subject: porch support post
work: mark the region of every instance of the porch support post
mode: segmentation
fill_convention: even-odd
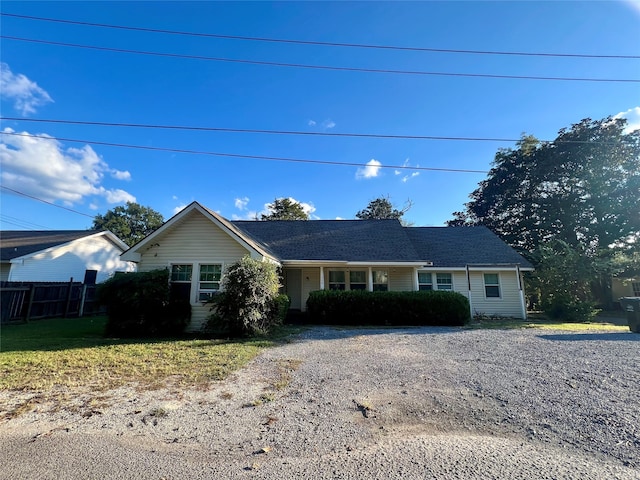
[[[369,291],[373,291],[373,281],[372,268],[370,267],[368,267],[368,271],[367,290]]]
[[[417,267],[414,267],[413,272],[414,273],[413,278],[413,291],[418,291],[419,289],[418,269]]]
[[[523,320],[527,320],[527,312],[525,299],[524,288],[519,267],[519,265],[516,265],[516,273],[519,290],[519,294],[521,307],[521,311]]]
[[[325,288],[324,275],[324,271],[323,266],[320,266],[320,290],[324,290]]]
[[[472,298],[471,283],[469,266],[467,265],[465,266],[466,270],[467,290],[471,318],[473,319],[473,311]]]

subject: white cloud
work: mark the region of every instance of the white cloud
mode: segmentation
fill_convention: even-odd
[[[405,183],[411,178],[413,178],[419,175],[421,173],[419,172],[413,172],[413,173],[403,176],[401,180],[404,184]]]
[[[187,204],[183,204],[178,206],[177,206],[173,208],[172,214],[175,215],[181,211],[185,208],[186,208]]]
[[[313,120],[309,120],[308,122],[308,126],[314,126],[318,123],[317,122]]]
[[[54,101],[47,92],[23,74],[14,74],[7,63],[0,63],[0,64],[0,91],[3,98],[14,101],[14,107],[21,115],[25,116],[36,112],[36,108]]]
[[[401,175],[405,172],[411,167],[410,160],[408,157],[402,164],[403,170],[399,170],[397,169],[393,171],[396,176]],[[405,183],[412,178],[416,177],[420,175],[420,172],[414,171],[415,172],[405,174],[400,178],[401,182]],[[417,168],[420,165],[416,165]]]
[[[234,202],[235,207],[240,210],[245,210],[248,204],[250,199],[248,197],[244,197],[242,198],[236,198]]]
[[[111,176],[116,179],[128,181],[131,180],[131,175],[129,171],[122,171],[114,169],[112,169],[111,172]]]
[[[635,107],[623,112],[621,112],[615,115],[613,118],[625,118],[627,121],[627,126],[623,133],[629,133],[635,130],[640,129],[640,107]]]
[[[357,170],[355,175],[356,179],[363,179],[374,178],[379,176],[382,163],[372,158],[366,165],[365,167],[359,167]]]
[[[326,129],[331,129],[335,127],[336,125],[336,123],[330,119],[326,119],[322,124],[322,127]]]
[[[27,131],[21,135],[0,135],[0,162],[2,166],[0,177],[2,184],[16,190],[51,202],[60,201],[67,205],[78,203],[87,197],[96,196],[104,198],[110,203],[136,202],[135,197],[122,189],[107,189],[102,184],[105,174],[115,172],[88,144],[81,148],[65,148],[55,138],[42,134],[39,138],[27,136]],[[15,133],[11,128],[5,128],[2,133]]]

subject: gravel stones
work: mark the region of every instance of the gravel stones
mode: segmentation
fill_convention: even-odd
[[[238,373],[204,391],[163,390],[143,393],[128,387],[111,392],[109,402],[95,416],[66,411],[29,413],[0,425],[0,478],[77,478],[81,476],[108,478],[385,478],[516,478],[640,478],[640,354],[640,336],[629,333],[578,333],[537,330],[467,330],[455,328],[343,329],[316,327],[305,332],[289,343],[266,351]]]

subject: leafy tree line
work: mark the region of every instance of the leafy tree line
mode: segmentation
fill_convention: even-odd
[[[489,174],[470,195],[464,211],[454,213],[449,225],[485,225],[539,267],[532,286],[540,295],[542,306],[551,311],[557,302],[588,304],[594,300],[605,303],[610,299],[609,280],[613,274],[629,267],[637,261],[640,236],[640,130],[626,132],[626,120],[608,117],[601,120],[584,119],[570,128],[562,128],[554,141],[543,142],[530,135],[523,136],[514,149],[502,149],[497,152]],[[556,268],[567,261],[574,267]],[[565,292],[564,285],[572,285],[571,292]]]
[[[125,206],[118,206],[102,215],[96,215],[93,221],[92,229],[101,230],[109,230],[117,236],[129,246],[133,245],[154,231],[162,225],[164,221],[163,215],[149,207],[145,207],[133,202],[127,202]]]

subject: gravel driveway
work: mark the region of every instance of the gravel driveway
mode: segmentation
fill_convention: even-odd
[[[289,343],[266,351],[238,373],[204,391],[170,389],[141,393],[132,388],[123,388],[96,402],[79,393],[69,411],[31,413],[0,424],[0,479],[134,478],[138,479],[273,478],[488,479],[571,478],[582,479],[640,479],[640,335],[629,333],[576,333],[541,330],[467,330],[451,328],[371,329],[336,329],[322,327],[310,329]]]

